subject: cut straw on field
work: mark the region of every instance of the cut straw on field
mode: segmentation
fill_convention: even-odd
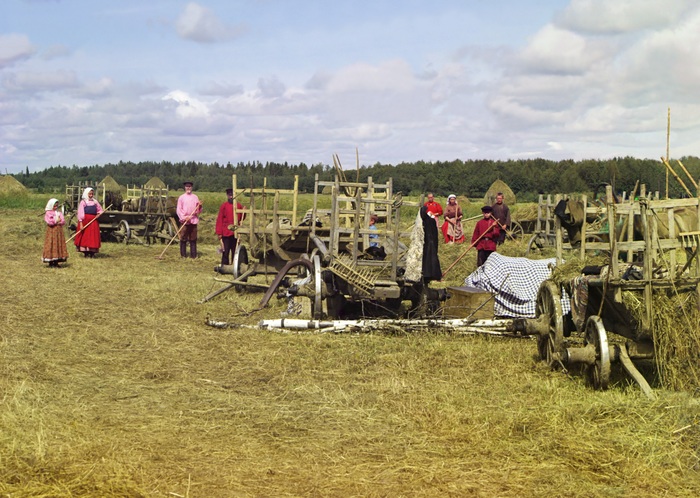
[[[700,402],[689,394],[658,389],[658,399],[650,403],[626,377],[617,376],[609,392],[593,392],[579,376],[569,377],[537,363],[534,342],[422,332],[402,335],[364,334],[279,334],[253,329],[217,329],[203,325],[208,316],[226,319],[257,306],[261,294],[228,292],[205,304],[195,304],[215,286],[212,268],[218,263],[212,213],[204,213],[200,259],[184,261],[171,252],[161,261],[154,259],[163,247],[104,243],[96,259],[79,257],[72,249],[65,268],[50,269],[40,263],[44,226],[34,210],[0,208],[0,266],[10,287],[0,298],[0,494],[10,496],[479,496],[695,496],[699,495]],[[279,318],[287,303],[275,300],[265,310],[235,319],[251,326],[263,318]],[[470,270],[471,257],[464,264],[445,285],[458,284]],[[466,247],[440,245],[443,263]]]

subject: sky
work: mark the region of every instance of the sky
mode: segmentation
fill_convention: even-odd
[[[331,164],[336,153],[345,169],[361,164],[491,159],[603,159],[626,156],[657,159],[666,155],[670,113],[670,157],[700,156],[700,2],[692,0],[352,0],[0,0],[0,173],[35,172],[53,166],[90,166],[123,161],[274,162]]]

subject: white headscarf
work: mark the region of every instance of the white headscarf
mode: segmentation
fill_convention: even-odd
[[[451,198],[455,198],[456,201],[456,195],[454,194],[450,194],[447,199],[448,199],[448,202]]]
[[[86,187],[83,192],[82,197],[83,200],[87,201],[89,200],[88,193],[91,191],[95,192],[93,191],[95,190],[91,187]]]
[[[55,198],[51,198],[46,205],[45,210],[46,211],[52,211],[54,210],[54,206],[58,201],[59,200]]]

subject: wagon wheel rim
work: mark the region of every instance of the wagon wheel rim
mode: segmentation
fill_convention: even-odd
[[[611,368],[609,346],[607,335],[603,322],[599,316],[593,315],[586,321],[585,338],[585,345],[592,345],[595,350],[595,362],[588,366],[586,370],[588,381],[595,389],[604,390],[608,388],[610,378]]]
[[[561,295],[558,287],[552,280],[546,280],[540,287],[536,301],[536,318],[545,317],[547,324],[547,330],[540,333],[538,337],[538,348],[539,358],[547,363],[551,368],[555,369],[561,365],[561,354],[564,349],[564,330],[562,309],[561,302]]]
[[[233,272],[234,280],[238,280],[245,270],[242,265],[248,265],[248,254],[247,250],[245,246],[239,243],[236,247],[234,252],[233,263]],[[234,288],[236,292],[243,292],[246,286],[240,285],[235,285]],[[242,280],[247,282],[247,277]]]
[[[312,258],[313,266],[314,294],[311,305],[312,307],[312,315],[314,319],[319,319],[323,318],[322,295],[322,289],[321,262],[319,254],[315,254]]]
[[[507,231],[507,236],[515,240],[518,240],[522,238],[524,234],[524,231],[522,227],[517,221],[513,221],[510,226],[510,227]]]
[[[124,242],[122,243],[127,244],[131,236],[131,228],[126,220],[120,220],[118,224],[118,228],[114,233],[119,242]]]
[[[526,254],[537,254],[541,253],[544,248],[550,246],[549,241],[546,236],[540,233],[536,233],[529,240]]]

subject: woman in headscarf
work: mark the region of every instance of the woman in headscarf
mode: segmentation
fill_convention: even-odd
[[[59,263],[67,261],[68,253],[63,228],[65,224],[65,219],[63,214],[59,209],[59,201],[55,198],[51,198],[46,205],[44,220],[47,225],[42,255],[42,261],[48,264],[49,267],[59,267]]]
[[[77,250],[83,253],[85,257],[94,257],[94,254],[98,252],[101,246],[100,231],[99,225],[96,219],[103,211],[102,207],[98,201],[94,199],[94,189],[90,187],[86,187],[83,192],[82,199],[79,204],[78,209],[78,221],[77,234],[74,239]]]
[[[461,208],[458,204],[456,199],[456,195],[450,194],[448,197],[448,202],[444,211],[444,216],[445,220],[442,226],[442,230],[445,242],[446,243],[460,243],[464,242],[464,234],[461,221],[463,216]]]

